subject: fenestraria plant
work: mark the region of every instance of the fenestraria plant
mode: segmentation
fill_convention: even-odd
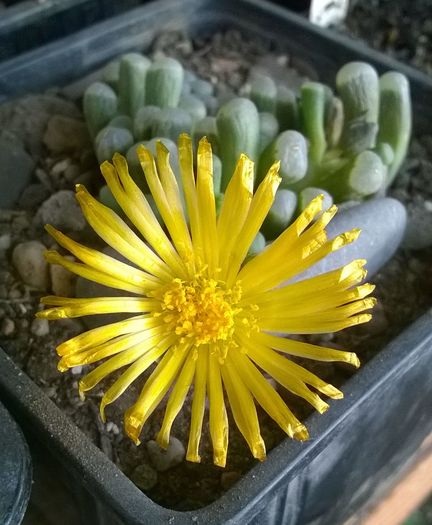
[[[166,228],[161,227],[146,199],[130,176],[125,158],[118,154],[101,165],[102,174],[125,215],[144,240],[120,217],[94,199],[81,184],[77,186],[77,198],[90,225],[105,242],[134,264],[130,265],[78,243],[51,227],[46,228],[58,243],[82,262],[74,262],[54,251],[47,252],[48,260],[90,280],[134,294],[124,297],[77,298],[43,297],[42,303],[51,307],[38,313],[38,317],[52,319],[109,313],[132,313],[134,317],[90,330],[61,344],[56,350],[60,356],[59,370],[103,361],[80,380],[79,389],[81,394],[90,390],[112,373],[124,369],[102,396],[100,411],[103,420],[106,406],[116,400],[133,382],[153,367],[136,402],[125,412],[125,431],[137,445],[144,424],[168,393],[168,398],[163,421],[157,440],[162,447],[168,446],[171,427],[189,392],[193,390],[187,460],[200,462],[199,448],[207,397],[209,401],[209,425],[215,465],[225,466],[229,434],[226,402],[230,407],[233,418],[256,458],[263,460],[266,454],[255,405],[260,405],[290,437],[300,440],[308,439],[307,429],[294,415],[266,377],[271,376],[287,390],[303,398],[322,414],[329,406],[318,393],[334,399],[343,398],[342,392],[289,359],[289,355],[322,361],[340,361],[359,367],[356,354],[289,339],[285,335],[335,332],[370,320],[370,314],[363,312],[374,305],[374,299],[366,298],[374,288],[371,284],[360,284],[365,278],[364,260],[357,260],[337,270],[305,280],[292,282],[293,278],[330,253],[355,240],[360,231],[354,230],[329,240],[324,229],[336,212],[335,206],[321,214],[322,197],[315,198],[291,226],[260,254],[251,259],[246,255],[272,204],[280,180],[277,163],[272,166],[257,190],[253,193],[254,165],[245,155],[241,155],[227,188],[219,215],[216,211],[212,177],[212,151],[206,139],[199,141],[195,176],[191,139],[183,133],[178,140],[180,185],[170,167],[168,150],[161,144],[157,146],[156,161],[145,146],[139,146],[138,154],[147,182]]]

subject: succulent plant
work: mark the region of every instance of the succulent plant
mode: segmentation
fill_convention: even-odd
[[[240,89],[241,97],[229,91],[216,94],[212,84],[187,70],[174,58],[163,57],[152,61],[138,53],[128,53],[104,67],[101,81],[91,85],[84,94],[84,112],[99,161],[110,159],[115,151],[126,154],[132,176],[144,192],[148,191],[136,150],[141,143],[155,150],[158,137],[170,151],[175,171],[177,151],[174,143],[182,132],[191,132],[195,146],[204,135],[208,138],[213,150],[214,189],[217,203],[221,201],[240,154],[245,153],[257,164],[255,187],[274,162],[279,161],[282,181],[271,210],[254,245],[258,249],[264,239],[274,239],[304,208],[306,203],[319,194],[324,194],[324,209],[333,203],[356,202],[384,193],[393,180],[405,157],[411,133],[411,105],[408,81],[404,75],[392,71],[380,76],[371,65],[360,62],[351,62],[342,67],[335,76],[336,91],[318,82],[305,82],[298,91],[291,86],[279,85],[269,75],[254,72],[247,84]],[[102,196],[108,204],[110,197],[103,189]]]

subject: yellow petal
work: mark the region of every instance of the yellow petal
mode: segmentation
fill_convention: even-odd
[[[195,179],[193,167],[193,153],[191,137],[184,133],[179,136],[178,144],[178,148],[180,172],[186,203],[192,237],[194,251],[196,259],[201,261],[204,260],[204,238],[205,234],[200,219],[198,208],[198,198],[195,183]]]
[[[144,330],[160,324],[160,320],[152,316],[140,315],[125,320],[95,328],[78,335],[60,344],[57,348],[57,352],[59,356],[69,355],[103,343],[118,336]]]
[[[166,449],[168,447],[171,428],[174,421],[177,415],[180,411],[183,405],[194,376],[196,364],[196,360],[190,356],[186,360],[172,391],[169,397],[162,425],[157,437],[157,441],[161,447]]]
[[[114,277],[107,273],[104,273],[89,266],[81,263],[74,262],[62,256],[57,251],[46,251],[44,254],[48,263],[60,265],[75,274],[84,278],[103,285],[109,287],[126,291],[136,294],[141,294],[145,291],[142,287],[126,281]],[[109,271],[108,264],[105,269]]]
[[[168,266],[130,229],[122,219],[109,208],[101,204],[89,194],[82,185],[77,185],[77,191],[76,196],[81,206],[84,215],[89,223],[98,235],[109,245],[125,257],[146,271],[164,280],[169,280],[173,277]]]
[[[253,184],[254,176],[253,163],[247,156],[242,154],[238,161],[233,175],[227,186],[217,224],[217,232],[220,250],[219,259],[221,270],[221,279],[225,279],[232,258],[231,253],[240,234],[248,214],[253,195]]]
[[[242,378],[230,360],[226,360],[223,366],[221,366],[221,370],[223,381],[228,397],[234,419],[240,431],[246,440],[253,456],[261,461],[265,460],[266,454],[265,445],[260,433],[259,423],[255,405],[253,398],[249,390],[242,381]]]
[[[128,170],[127,163],[123,156],[115,154],[113,160],[114,166],[108,162],[104,162],[101,166],[101,171],[114,197],[131,221],[159,256],[166,262],[177,275],[185,277],[185,267],[170,240],[160,225],[151,207],[146,198],[130,176]]]
[[[201,437],[203,420],[205,409],[208,361],[208,348],[205,344],[197,348],[196,370],[194,384],[194,392],[192,401],[191,416],[191,422],[188,446],[186,456],[186,460],[194,462],[200,462],[201,458],[199,454],[199,446]]]
[[[110,340],[98,346],[89,348],[80,352],[63,356],[58,365],[59,371],[64,371],[75,366],[88,365],[124,351],[148,339],[154,338],[158,339],[164,332],[164,326],[157,326],[157,327],[130,334],[126,334]]]
[[[360,365],[360,361],[355,353],[337,350],[290,339],[279,337],[261,332],[255,336],[258,342],[279,351],[295,356],[319,361],[332,362],[338,361],[350,364],[358,368]]]
[[[172,384],[180,368],[187,357],[189,352],[189,346],[184,346],[181,348],[169,349],[145,384],[141,393],[135,404],[126,411],[125,416],[125,430],[127,434],[137,445],[140,444],[139,436],[143,426],[162,399]]]
[[[358,305],[357,311],[348,314],[348,316],[368,308],[368,303],[370,308],[375,304],[374,300],[360,301],[356,300],[362,299],[371,293],[375,289],[375,285],[366,284],[351,289],[331,292],[331,290],[319,293],[313,293],[303,294],[300,292],[296,298],[288,298],[276,299],[273,303],[267,302],[263,303],[256,301],[259,308],[259,316],[263,318],[273,317],[274,318],[281,318],[286,316],[290,317],[312,316],[321,312],[324,314],[328,312],[333,311],[345,316],[342,312],[346,312],[349,303]],[[344,304],[346,307],[342,308]],[[364,307],[360,308],[362,304]]]
[[[184,217],[183,210],[175,208],[175,201],[172,205],[168,200],[158,175],[154,159],[150,151],[141,144],[137,149],[138,158],[144,171],[149,188],[163,220],[171,236],[173,242],[178,252],[184,261],[189,261],[192,256],[193,250],[188,228]],[[162,164],[164,159],[161,159]]]
[[[58,308],[51,308],[36,313],[37,318],[45,318],[50,320],[57,319],[70,318],[90,315],[112,313],[131,313],[150,312],[157,306],[157,302],[152,299],[144,299],[140,297],[106,297],[77,299],[73,298],[66,298],[51,296],[41,298],[41,303],[56,306]]]
[[[197,191],[198,207],[201,225],[205,232],[203,240],[204,254],[204,262],[208,265],[210,274],[214,274],[218,264],[218,257],[219,253],[217,232],[216,229],[216,215],[215,200],[213,186],[213,161],[212,152],[210,144],[205,137],[199,141],[197,159],[197,183],[196,187]]]
[[[300,440],[306,440],[309,436],[306,428],[294,415],[289,409],[278,393],[269,383],[246,355],[241,352],[230,353],[230,359],[232,359],[238,371],[246,385],[261,406],[290,437]]]
[[[100,405],[101,420],[105,421],[105,407],[119,398],[130,385],[141,375],[156,361],[161,357],[172,344],[174,339],[173,337],[168,337],[159,342],[155,347],[150,350],[128,367],[103,395]]]
[[[249,293],[255,292],[259,289],[264,291],[275,287],[308,269],[329,254],[355,241],[360,234],[360,230],[356,229],[349,232],[339,235],[333,239],[322,244],[318,243],[313,246],[310,240],[307,244],[303,244],[302,237],[298,239],[295,245],[285,246],[278,244],[277,249],[273,247],[276,241],[270,247],[248,262],[240,272],[238,278],[242,283],[243,289]],[[259,259],[257,263],[253,262]]]
[[[228,422],[223,393],[220,366],[217,354],[209,354],[208,385],[209,404],[210,406],[209,413],[210,433],[213,446],[213,460],[214,464],[225,468],[228,444]]]
[[[240,267],[246,256],[248,251],[272,205],[275,197],[276,191],[280,183],[281,179],[278,174],[280,163],[276,162],[269,170],[266,176],[259,186],[252,199],[248,215],[242,229],[241,233],[236,240],[232,254],[232,258],[230,264],[227,274],[227,285],[232,286],[237,277]]]
[[[363,268],[366,263],[365,259],[358,259],[341,268],[309,278],[292,283],[286,285],[272,290],[254,293],[250,292],[244,294],[244,299],[241,304],[250,302],[262,305],[279,301],[294,300],[301,296],[303,297],[316,295],[320,295],[326,292],[330,294],[345,290],[356,284],[360,283],[367,276],[367,271]]]
[[[264,370],[288,390],[294,394],[300,396],[311,404],[318,412],[323,413],[330,407],[320,397],[309,389],[304,382],[295,374],[291,370],[289,361],[278,354],[270,348],[266,348],[251,340],[242,339],[243,344],[247,350],[248,355],[258,366]]]
[[[242,281],[242,285],[245,292],[260,286],[255,281],[256,277],[264,275],[282,264],[282,269],[289,259],[297,263],[297,259],[292,255],[292,250],[303,232],[321,210],[324,196],[320,195],[313,199],[294,222],[272,243],[265,248],[265,250],[247,262],[241,270],[238,277]],[[266,287],[271,288],[272,286]]]
[[[110,374],[119,369],[134,362],[160,343],[165,338],[159,334],[133,346],[109,359],[91,371],[80,380],[79,387],[80,394],[92,389],[101,381]]]

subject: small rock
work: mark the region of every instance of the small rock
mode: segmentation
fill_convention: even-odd
[[[11,244],[11,236],[9,233],[5,233],[5,234],[0,235],[0,251],[5,251],[9,249]]]
[[[31,327],[30,329],[32,334],[38,337],[42,337],[48,335],[49,333],[49,323],[47,319],[41,319],[35,318],[32,322]]]
[[[15,330],[15,324],[13,320],[9,318],[6,318],[2,320],[0,332],[5,336],[8,337],[14,334]]]
[[[43,145],[42,138],[48,122],[53,115],[62,115],[75,118],[79,118],[81,113],[76,104],[63,98],[47,94],[41,95],[28,95],[4,104],[0,106],[0,123],[1,121],[4,129],[8,129],[21,140],[26,150],[33,156],[40,156],[43,150]]]
[[[315,276],[341,267],[356,259],[367,259],[368,279],[378,271],[393,255],[401,243],[405,231],[407,214],[404,206],[397,200],[390,198],[380,198],[371,200],[338,213],[332,220],[326,228],[329,240],[354,228],[361,228],[361,233],[356,241],[332,253],[294,279],[296,281]]]
[[[62,266],[56,264],[50,265],[51,288],[54,294],[63,297],[74,297],[75,285],[77,276]],[[74,260],[74,258],[70,256],[64,257],[70,260]]]
[[[31,241],[18,244],[14,249],[12,255],[12,261],[17,271],[24,283],[39,290],[46,290],[48,286],[48,265],[43,255],[46,249],[46,247],[41,243],[37,241]]]
[[[177,465],[183,461],[185,454],[185,449],[182,443],[176,437],[171,437],[169,443],[167,450],[162,449],[155,441],[151,440],[146,444],[150,459],[155,469],[160,472],[163,472]]]
[[[82,372],[83,366],[79,365],[71,368],[71,373],[74,375],[80,375]]]
[[[32,159],[24,149],[22,144],[19,139],[10,134],[2,134],[0,137],[0,185],[1,189],[0,196],[0,208],[12,208],[18,199],[20,195],[29,182],[34,168],[34,163]]]
[[[232,471],[230,472],[223,472],[221,475],[221,485],[224,490],[227,490],[233,486],[240,478],[241,477],[241,473],[236,471]]]
[[[414,206],[408,208],[408,221],[403,244],[404,248],[415,250],[423,249],[432,245],[432,212],[428,211],[426,207]]]
[[[42,202],[48,198],[50,193],[48,189],[43,184],[39,183],[33,183],[26,187],[22,193],[19,200],[19,207],[25,210],[32,211],[38,208]]]
[[[149,464],[143,464],[136,467],[132,473],[130,477],[133,482],[137,485],[137,487],[144,491],[149,490],[154,487],[157,483],[158,479],[158,475],[156,471]]]
[[[64,319],[60,319],[56,321],[55,326],[59,328],[63,335],[64,339],[72,338],[82,332],[85,328],[81,320],[79,319],[75,319],[71,318],[71,319],[66,318]]]
[[[107,432],[117,435],[121,432],[120,431],[117,425],[111,421],[106,424],[106,428]]]
[[[55,115],[50,118],[44,135],[43,140],[48,149],[55,153],[72,152],[79,150],[86,147],[91,143],[87,128],[84,122],[73,118],[59,115]]]
[[[69,190],[61,190],[53,195],[43,203],[37,212],[35,218],[35,222],[40,225],[49,224],[63,231],[82,231],[86,226],[86,222],[75,196],[74,192]]]
[[[67,181],[72,182],[78,179],[78,178],[81,174],[81,168],[76,164],[70,164],[66,169],[64,172],[64,177]]]
[[[64,173],[71,164],[71,159],[67,158],[65,158],[55,163],[51,168],[50,173],[52,177],[57,178]]]

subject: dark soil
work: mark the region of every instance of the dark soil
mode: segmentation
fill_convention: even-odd
[[[432,74],[432,19],[431,15],[432,7],[430,0],[359,0],[353,2],[343,29],[353,36],[365,41],[373,47],[389,54],[401,61],[411,64],[429,74]]]
[[[234,423],[230,428],[230,442],[227,467],[223,470],[212,465],[208,428],[203,429],[203,463],[198,465],[184,461],[165,472],[154,472],[145,443],[155,437],[163,415],[163,404],[146,425],[141,437],[143,445],[136,447],[122,432],[122,416],[124,409],[130,405],[144,381],[144,377],[107,410],[108,424],[103,424],[97,415],[101,390],[92,392],[84,402],[78,398],[77,383],[83,372],[61,374],[56,370],[57,358],[54,348],[61,342],[85,329],[79,320],[68,320],[49,323],[49,333],[40,336],[32,323],[41,293],[23,284],[12,265],[11,254],[14,246],[19,242],[38,239],[49,248],[53,243],[34,220],[34,211],[39,205],[27,202],[26,207],[0,211],[0,236],[10,234],[10,245],[0,252],[0,343],[19,365],[76,424],[100,448],[129,476],[156,502],[174,509],[192,509],[204,506],[215,500],[255,464]],[[377,284],[376,296],[379,300],[372,323],[339,334],[309,338],[337,348],[346,348],[356,352],[363,363],[374,356],[392,339],[432,304],[432,249],[412,252],[402,249],[372,281]],[[223,35],[218,34],[210,39],[191,42],[186,36],[167,34],[156,41],[155,50],[166,49],[199,75],[220,85],[219,90],[236,90],[243,84],[249,69],[272,49],[266,43],[248,41],[234,31]],[[84,178],[95,191],[102,182],[97,170],[96,161],[89,150],[60,153],[50,152],[45,143],[33,153],[37,167],[32,182],[42,184],[50,194],[60,189],[73,189],[75,182]],[[409,205],[421,198],[421,205],[432,205],[432,189],[430,183],[430,172],[432,157],[432,137],[417,137],[396,188],[397,197]],[[308,362],[306,366],[337,386],[341,386],[353,373],[347,366],[336,364],[316,364]],[[277,445],[285,436],[265,414],[261,414],[262,431],[268,450]],[[188,403],[176,421],[172,434],[183,443],[187,442],[189,410]],[[312,410],[298,398],[284,394],[297,417],[304,419]],[[53,174],[53,166],[66,159],[77,167],[69,181],[63,172]],[[76,233],[76,237],[94,243],[94,238],[86,230]],[[289,57],[280,53],[280,63],[289,64]],[[144,476],[141,465],[150,465]]]

